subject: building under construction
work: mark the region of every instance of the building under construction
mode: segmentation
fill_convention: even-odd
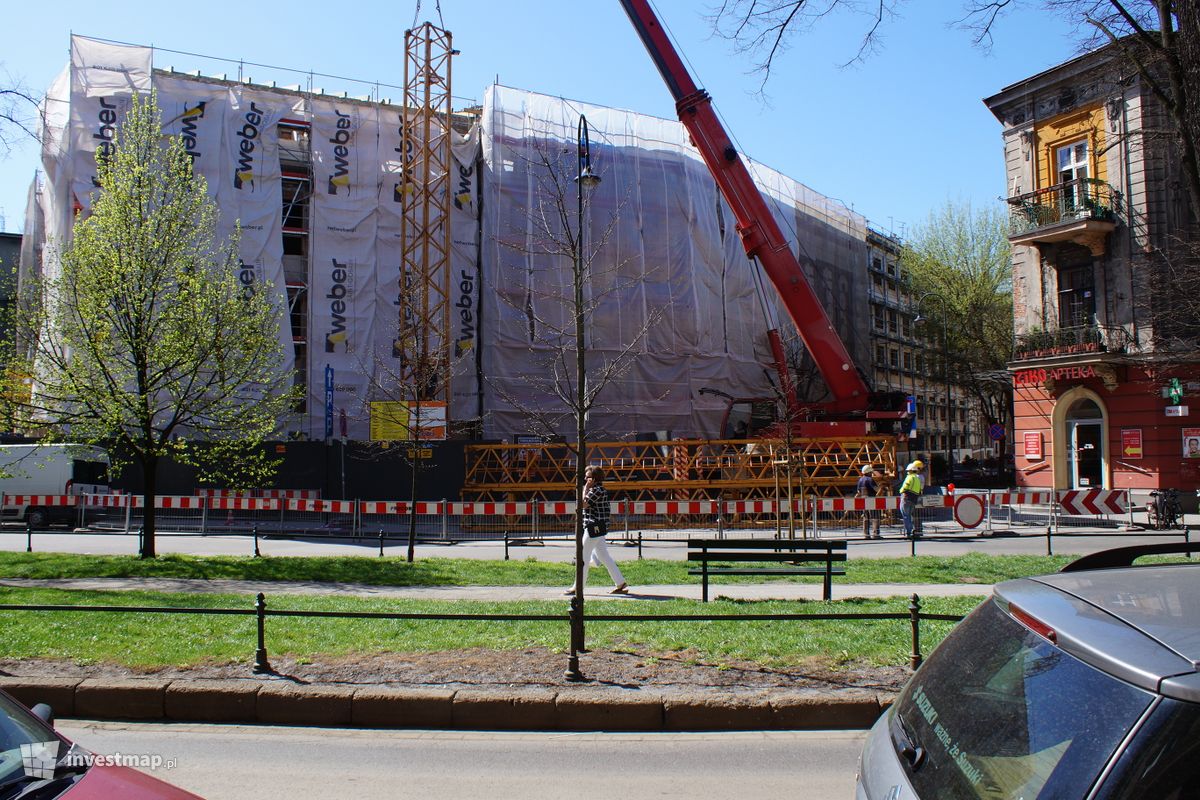
[[[133,92],[156,90],[167,133],[182,136],[196,172],[205,177],[227,232],[241,225],[241,277],[249,291],[270,291],[289,321],[280,338],[306,402],[282,425],[291,438],[357,440],[470,438],[467,483],[478,496],[509,495],[517,483],[544,497],[567,488],[572,457],[557,441],[573,430],[572,414],[561,398],[572,377],[559,369],[575,353],[570,321],[580,309],[587,315],[586,358],[598,394],[587,423],[592,440],[616,442],[595,453],[627,487],[688,497],[767,496],[784,468],[823,493],[843,487],[866,460],[894,469],[894,443],[886,437],[805,445],[791,458],[781,443],[746,444],[726,416],[727,399],[777,396],[765,331],[789,326],[773,289],[743,250],[729,209],[680,123],[501,86],[487,86],[481,106],[453,111],[451,34],[428,23],[406,33],[402,98],[333,96],[310,85],[285,86],[158,68],[154,49],[72,37],[72,62],[48,93],[44,174],[25,230],[61,240],[93,201],[96,152],[102,152]],[[790,239],[828,315],[858,365],[871,364],[866,299],[869,256],[867,221],[840,204],[758,163],[751,172]],[[589,125],[591,166],[601,184],[576,208],[577,133],[583,116]],[[798,375],[812,374],[799,347],[791,359]],[[815,378],[799,392],[819,400],[825,387]],[[574,293],[574,270],[582,266],[582,292]],[[55,270],[52,262],[21,269]]]

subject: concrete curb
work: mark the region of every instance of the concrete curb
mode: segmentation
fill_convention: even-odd
[[[118,720],[477,730],[652,731],[691,731],[867,729],[890,704],[891,696],[855,691],[819,694],[774,689],[739,695],[718,690],[662,693],[604,689],[599,687],[474,689],[404,688],[381,686],[352,687],[323,684],[299,684],[278,680],[186,680],[38,678],[0,677],[0,688],[27,705],[48,702],[59,717]]]

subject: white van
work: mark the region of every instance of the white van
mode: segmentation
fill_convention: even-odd
[[[109,474],[110,460],[106,451],[94,446],[75,444],[20,444],[16,445],[0,445],[0,492],[6,495],[72,495],[109,493]],[[68,522],[75,517],[75,508],[56,506],[45,507],[34,504],[11,505],[6,503],[0,513],[0,520],[27,522],[35,528],[42,527],[53,521]]]

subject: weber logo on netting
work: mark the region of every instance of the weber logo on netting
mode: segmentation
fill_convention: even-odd
[[[414,294],[413,276],[410,270],[404,269],[397,283],[397,292],[396,299],[392,302],[398,311],[397,317],[398,321],[397,335],[392,342],[392,358],[403,359],[407,349],[413,345],[411,334],[416,324],[415,314],[413,310]]]
[[[333,195],[349,193],[351,184],[350,179],[350,161],[352,152],[349,146],[353,138],[351,118],[349,114],[344,114],[335,108],[336,126],[334,134],[328,141],[332,144],[333,164],[333,169],[327,180],[327,193]]]
[[[259,273],[261,269],[261,265],[252,263],[248,263],[239,257],[239,262],[237,270],[238,285],[240,290],[240,295],[243,300],[249,300],[255,295],[259,282]]]
[[[457,359],[474,348],[476,333],[475,303],[474,299],[475,291],[476,275],[474,271],[461,270],[460,280],[458,285],[459,295],[454,306],[459,319],[459,331],[454,343],[454,354]]]
[[[251,100],[249,110],[243,115],[243,123],[236,133],[236,161],[233,184],[235,189],[242,190],[248,185],[252,192],[255,188],[255,172],[256,160],[261,156],[256,153],[260,147],[260,139],[264,118],[262,110]]]
[[[465,164],[456,162],[458,177],[453,196],[453,205],[460,210],[465,210],[469,206],[473,206],[474,200],[475,183],[473,179],[474,171],[474,164]]]
[[[199,101],[192,107],[184,110],[180,118],[181,122],[180,135],[185,150],[195,166],[195,161],[203,155],[199,147],[199,140],[198,121],[203,119],[206,105],[206,101]]]
[[[347,329],[347,312],[349,300],[353,298],[353,281],[352,262],[340,262],[336,259],[331,259],[332,265],[330,272],[330,287],[325,297],[329,304],[330,322],[325,337],[325,353],[341,352],[348,353],[352,351]]]
[[[401,114],[399,125],[396,130],[398,135],[398,143],[391,149],[398,156],[400,169],[399,174],[393,183],[392,202],[399,204],[403,204],[405,197],[413,192],[413,183],[414,143],[410,136],[406,136],[406,124]]]

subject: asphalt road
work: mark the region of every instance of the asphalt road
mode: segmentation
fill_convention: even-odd
[[[162,756],[165,765],[151,774],[212,800],[235,798],[321,800],[327,798],[458,800],[463,797],[530,800],[574,798],[667,798],[798,797],[813,800],[852,798],[855,772],[865,732],[755,732],[708,734],[600,734],[380,731],[278,727],[112,723],[62,721],[58,730],[95,752]]]

